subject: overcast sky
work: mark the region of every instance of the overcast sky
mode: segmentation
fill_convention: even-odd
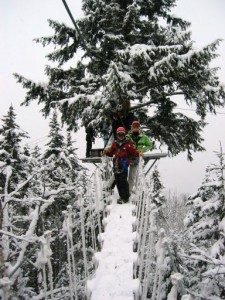
[[[17,114],[17,124],[24,130],[28,132],[31,137],[28,142],[32,147],[36,142],[41,146],[46,143],[46,137],[48,134],[48,121],[43,119],[40,112],[41,107],[33,103],[28,107],[19,107],[24,98],[25,92],[19,84],[18,85],[12,75],[15,72],[35,81],[45,81],[44,68],[48,62],[44,55],[51,52],[51,48],[43,48],[40,44],[36,44],[33,39],[38,37],[51,35],[53,33],[51,29],[48,25],[47,19],[51,19],[64,22],[72,27],[72,24],[61,0],[0,0],[0,37],[1,41],[0,52],[0,118],[7,113],[10,104],[14,104],[13,105]],[[219,150],[219,140],[225,148],[225,109],[219,109],[220,114],[216,116],[209,115],[207,118],[208,125],[203,134],[205,140],[204,145],[208,151],[201,153],[194,154],[194,162],[191,163],[186,161],[186,154],[182,154],[175,158],[167,158],[160,161],[159,168],[161,172],[162,180],[166,188],[179,193],[193,193],[200,185],[204,175],[206,166],[210,163],[217,161],[214,151]],[[218,38],[225,39],[225,21],[224,17],[225,7],[225,0],[178,0],[174,13],[186,20],[191,22],[192,39],[196,42],[196,47],[198,48],[211,42]],[[219,74],[221,81],[225,83],[225,42],[222,42],[217,53],[221,56],[214,61],[214,65],[221,67]],[[81,0],[66,0],[73,14],[75,19],[82,16],[81,5]],[[76,136],[79,141],[78,157],[84,156],[85,140],[81,143],[82,136]],[[189,111],[188,114],[194,117],[193,112]]]

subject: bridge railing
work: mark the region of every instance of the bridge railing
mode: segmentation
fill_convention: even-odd
[[[174,295],[180,295],[183,297],[189,297],[189,295],[185,295],[185,290],[183,287],[183,278],[173,265],[167,278],[172,288],[168,288],[165,283],[165,263],[172,260],[169,248],[169,243],[164,229],[160,227],[162,223],[158,222],[160,210],[154,203],[151,192],[151,173],[146,174],[146,169],[144,160],[140,160],[134,191],[131,196],[130,200],[134,206],[134,214],[136,218],[134,229],[137,233],[137,237],[135,241],[134,249],[137,253],[138,259],[138,263],[134,265],[133,278],[137,278],[141,285],[141,295],[136,294],[135,299],[147,300],[148,299],[154,300],[163,299],[160,295],[167,293],[167,299],[173,299]],[[87,282],[94,277],[98,266],[93,261],[96,252],[101,251],[103,242],[101,238],[104,228],[104,220],[109,214],[113,191],[111,188],[111,183],[113,176],[111,158],[103,157],[93,173],[92,180],[88,186],[86,195],[80,195],[79,201],[80,203],[81,236],[85,278],[82,286],[83,290],[87,286]],[[73,286],[73,298],[70,299],[76,299],[76,292],[74,289],[76,283],[74,279],[77,275],[73,273],[74,265],[73,258],[71,254],[73,250],[70,238],[69,237],[68,249],[71,271],[72,275],[70,281]],[[92,249],[92,254],[88,253],[90,244]],[[70,212],[68,207],[68,213],[64,216],[68,218]],[[87,216],[87,205],[89,210]],[[91,299],[90,293],[88,296]]]

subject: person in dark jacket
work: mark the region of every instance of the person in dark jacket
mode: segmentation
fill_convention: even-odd
[[[135,120],[136,120],[136,118],[132,112],[124,111],[118,107],[117,110],[113,116],[112,115],[111,121],[112,131],[114,139],[115,141],[117,137],[116,131],[118,127],[124,127],[128,133],[129,130],[130,132],[132,122]]]
[[[130,192],[129,191],[129,185],[127,179],[128,173],[128,169],[130,162],[129,156],[139,157],[139,152],[135,150],[135,149],[131,142],[126,137],[126,131],[124,127],[120,127],[116,129],[117,138],[113,143],[111,147],[104,150],[104,153],[108,156],[113,157],[113,170],[115,177],[115,179],[120,198],[118,201],[119,204],[125,203],[129,201]]]
[[[105,121],[102,125],[101,134],[103,139],[104,145],[104,147],[106,147],[109,141],[110,137],[110,125],[109,121]]]
[[[124,106],[119,104],[118,106],[117,104],[116,110],[112,116],[111,119],[112,132],[115,141],[117,137],[116,133],[116,129],[119,127],[124,127],[128,133],[129,130],[130,132],[132,122],[135,120],[136,120],[136,118],[132,112],[130,112],[130,106],[128,105]]]
[[[86,127],[86,157],[90,157],[90,152],[92,148],[92,143],[94,143],[95,139],[95,133],[93,127],[89,126],[90,127]]]

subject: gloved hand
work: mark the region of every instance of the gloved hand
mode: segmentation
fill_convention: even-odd
[[[110,148],[106,147],[108,148],[106,148],[101,152],[101,156],[105,156],[107,152],[108,152]]]

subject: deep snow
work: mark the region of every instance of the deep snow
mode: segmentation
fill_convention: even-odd
[[[133,267],[137,260],[137,254],[133,250],[133,245],[137,238],[136,234],[133,230],[135,227],[136,219],[134,212],[135,206],[130,203],[122,204],[117,204],[116,201],[117,195],[112,196],[112,204],[107,207],[108,211],[108,216],[102,221],[105,227],[105,231],[99,237],[102,244],[101,252],[95,253],[95,259],[98,266],[95,276],[92,280],[88,281],[87,288],[90,297],[91,295],[91,300],[133,300],[139,289],[139,283],[138,279],[133,279]]]

